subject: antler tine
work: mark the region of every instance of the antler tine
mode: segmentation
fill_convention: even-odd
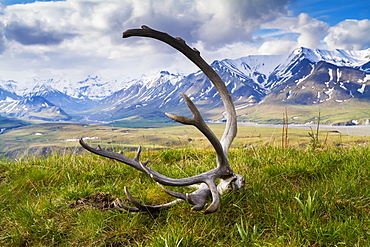
[[[142,172],[146,173],[146,170],[142,168],[150,161],[146,161],[142,163],[139,160],[140,155],[141,151],[141,147],[139,147],[135,157],[134,159],[131,159],[127,157],[120,153],[111,152],[106,150],[101,149],[99,145],[98,144],[98,149],[93,148],[91,147],[83,141],[82,137],[79,141],[80,145],[87,150],[98,155],[113,159],[126,164]]]
[[[121,200],[117,198],[112,204],[112,205],[114,208],[122,210],[123,209],[130,212],[139,212],[140,210],[138,208],[134,207],[130,207],[123,204]]]
[[[144,166],[142,166],[143,172],[147,173],[152,179],[159,183],[163,185],[180,187],[183,186],[187,186],[195,184],[200,183],[206,182],[206,180],[212,179],[213,181],[220,177],[220,169],[218,168],[205,172],[201,174],[190,177],[177,179],[168,177],[157,172],[148,167]],[[225,176],[228,175],[232,175],[232,173],[230,174],[225,174]]]
[[[137,207],[137,211],[146,211],[150,213],[153,213],[158,212],[163,209],[165,209],[179,202],[183,201],[182,199],[178,199],[168,203],[160,205],[152,206],[144,205],[137,201],[130,193],[127,187],[125,185],[124,190],[126,195],[129,200],[133,205]],[[122,205],[123,207],[123,208],[127,210],[127,208],[133,209],[133,208]]]
[[[170,113],[165,113],[168,117],[177,122],[188,125],[193,125],[206,136],[208,140],[209,140],[216,151],[218,160],[217,164],[223,164],[227,163],[227,156],[225,156],[225,153],[220,142],[212,131],[205,122],[198,109],[187,95],[181,93],[193,115],[193,117],[191,118],[186,117],[178,115],[168,114]]]
[[[193,210],[198,211],[203,209],[205,204],[206,204],[206,199],[211,195],[210,191],[208,187],[205,183],[200,184],[198,189],[195,191],[189,194],[185,194],[169,190],[159,183],[158,184],[163,191],[172,196],[186,201],[191,204],[195,206],[192,207]]]

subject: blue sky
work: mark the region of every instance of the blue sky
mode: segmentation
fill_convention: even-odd
[[[124,30],[139,27],[144,24],[185,39],[189,45],[196,47],[207,61],[211,62],[216,59],[235,58],[255,54],[273,55],[290,52],[294,49],[302,46],[315,49],[336,49],[359,50],[370,48],[370,1],[366,0],[349,1],[345,0],[216,0],[108,0],[26,1],[0,0],[0,80],[29,80],[35,77],[42,78],[61,78],[79,80],[96,75],[109,79],[113,77],[119,79],[154,73],[160,70],[168,70],[175,73],[184,73],[193,72],[197,69],[180,54],[156,41],[135,38],[122,40],[121,35]]]
[[[328,23],[331,26],[333,26],[344,20],[349,19],[370,19],[370,1],[366,0],[307,0],[293,1],[290,7],[295,15],[298,15],[299,13],[306,12],[312,17]]]

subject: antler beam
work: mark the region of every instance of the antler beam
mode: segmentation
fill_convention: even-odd
[[[142,25],[141,29],[132,29],[128,30],[123,33],[123,38],[137,36],[153,38],[161,41],[173,47],[182,53],[202,70],[207,76],[219,92],[226,111],[226,126],[222,137],[220,141],[206,124],[198,109],[187,95],[182,94],[193,116],[192,118],[165,113],[168,117],[177,122],[188,125],[192,125],[205,135],[212,145],[216,152],[217,158],[217,167],[201,174],[186,178],[178,179],[169,178],[147,167],[148,161],[140,162],[141,147],[133,160],[121,154],[103,150],[99,147],[96,149],[88,146],[81,137],[80,142],[82,147],[93,153],[119,161],[147,174],[160,185],[163,191],[174,197],[179,198],[171,202],[163,205],[151,206],[143,205],[134,199],[125,187],[126,195],[136,208],[124,206],[120,201],[115,204],[117,208],[125,209],[133,212],[140,211],[145,211],[154,212],[170,206],[180,201],[186,201],[193,205],[193,210],[201,210],[205,205],[208,197],[211,196],[212,202],[205,211],[205,213],[213,213],[219,208],[220,202],[220,195],[226,190],[230,189],[230,185],[234,189],[238,189],[244,186],[244,179],[242,175],[235,174],[230,167],[228,160],[228,150],[237,132],[237,124],[235,108],[231,96],[224,83],[215,71],[202,59],[198,50],[190,48],[181,38],[175,38],[165,33],[150,28]],[[186,194],[170,191],[162,186],[186,186],[199,184],[198,189],[190,194]],[[216,179],[220,179],[219,185],[216,185]]]
[[[171,46],[182,53],[190,60],[200,68],[206,75],[217,89],[223,101],[226,112],[226,118],[227,122],[224,133],[221,139],[221,143],[225,150],[227,150],[231,144],[236,135],[237,131],[237,124],[236,113],[234,105],[230,94],[227,89],[225,84],[219,76],[202,58],[199,51],[194,48],[190,48],[183,39],[178,37],[174,38],[166,33],[155,30],[148,27],[142,24],[141,29],[129,29],[123,33],[123,38],[129,38],[127,37],[137,36],[153,38],[161,41]]]

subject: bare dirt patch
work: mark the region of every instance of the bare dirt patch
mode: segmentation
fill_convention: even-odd
[[[110,210],[114,208],[114,204],[113,203],[116,199],[109,194],[100,192],[98,193],[92,194],[87,196],[83,198],[78,199],[77,201],[69,205],[69,208],[74,208],[76,209],[89,207],[87,208],[96,208],[102,210]]]

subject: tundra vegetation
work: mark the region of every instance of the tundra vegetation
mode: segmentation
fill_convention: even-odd
[[[306,130],[305,144],[297,143],[290,139],[289,145],[283,147],[276,134],[276,141],[250,145],[237,141],[230,150],[229,159],[235,172],[244,176],[246,184],[244,190],[231,192],[221,196],[221,208],[210,216],[193,210],[181,203],[156,214],[134,213],[118,210],[109,210],[108,205],[114,198],[121,198],[126,203],[123,187],[128,186],[141,202],[149,204],[162,204],[171,200],[169,196],[165,196],[152,179],[121,163],[91,154],[78,155],[54,153],[46,157],[29,156],[16,160],[2,159],[0,163],[0,246],[215,246],[368,246],[370,242],[370,148],[363,141],[369,138],[359,137],[346,141],[347,136],[341,136],[332,132],[325,143],[326,133],[320,133],[319,144],[313,144]],[[163,174],[177,178],[197,174],[214,168],[215,152],[196,141],[190,143],[184,138],[177,146],[173,143],[172,149],[153,150],[145,148],[142,154],[143,158],[151,160],[151,166]],[[248,138],[265,138],[256,133]],[[295,135],[293,130],[289,130],[288,137]],[[127,156],[134,157],[135,152],[128,152]],[[184,187],[181,192],[191,192]],[[248,139],[245,134],[240,134],[244,139]]]

